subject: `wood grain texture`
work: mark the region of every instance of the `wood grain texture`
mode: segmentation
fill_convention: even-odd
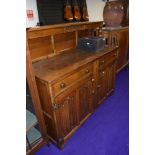
[[[58,25],[44,26],[32,28],[29,28],[27,31],[27,35],[28,43],[30,50],[30,55],[33,63],[34,62],[39,61],[43,59],[47,59],[54,56],[59,54],[67,50],[75,48],[77,46],[78,38],[78,33],[80,38],[81,37],[83,32],[84,36],[85,36],[88,34],[88,30],[91,29],[93,29],[101,25],[103,23],[101,22],[76,22],[78,23],[59,24]],[[79,33],[77,32],[80,31]]]
[[[59,34],[67,32],[65,31],[66,27],[70,27],[71,28],[70,31],[72,28],[72,31],[79,30],[82,28],[83,29],[92,29],[102,25],[103,21],[97,21],[95,22],[80,22],[72,23],[58,24],[47,26],[39,26],[31,28],[27,30],[27,35],[28,39],[36,38],[41,37],[49,36],[50,33],[52,35]]]
[[[108,43],[111,44],[112,44],[112,38],[115,37],[117,38],[118,42],[118,47],[119,45],[118,52],[118,56],[117,67],[117,71],[119,71],[125,67],[129,60],[128,61],[129,45],[129,32],[128,27],[122,27],[120,28],[104,28],[102,34],[103,37],[108,35]]]
[[[76,47],[76,39],[75,32],[67,32],[69,33],[58,34],[54,36],[54,40],[55,48],[56,51],[54,51],[58,53],[59,52],[68,50]]]
[[[29,39],[29,46],[31,58],[33,60],[37,59],[39,57],[47,56],[53,53],[54,52],[52,48],[51,40],[51,36],[45,36],[47,37],[42,37],[33,39]]]
[[[42,103],[46,109],[50,109],[50,118],[45,118],[47,128],[50,139],[58,146],[58,148],[62,149],[69,138],[92,113],[111,92],[113,91],[114,87],[116,59],[117,59],[117,47],[110,47],[99,53],[90,53],[83,51],[77,51],[74,48],[74,52],[72,51],[54,57],[49,60],[44,60],[33,64],[35,74],[37,78],[37,84],[44,88],[45,85],[51,88],[50,94],[43,89],[39,89],[40,97],[44,99]],[[48,108],[50,104],[49,102],[44,102],[47,97],[51,97],[52,106]],[[100,63],[104,61],[105,63],[105,67]],[[43,87],[39,84],[42,83]]]
[[[87,29],[85,30],[79,30],[78,33],[78,38],[86,37],[89,36],[89,30]]]
[[[57,79],[58,81],[59,77],[60,77],[65,74],[70,73],[76,69],[83,66],[84,65],[95,60],[96,59],[111,52],[116,49],[116,47],[112,47],[108,46],[110,47],[104,49],[104,51],[98,52],[90,52],[82,51],[78,49],[75,49],[69,50],[59,55],[53,57],[46,60],[42,60],[38,62],[33,63],[33,65],[34,71],[36,76],[46,81],[53,82]]]
[[[33,61],[33,71],[35,75],[40,98],[42,111],[44,116],[46,126],[49,139],[59,148],[62,149],[71,136],[85,121],[114,89],[114,84],[116,69],[116,60],[118,55],[117,51],[119,47],[110,45],[103,50],[99,52],[90,52],[82,51],[76,48],[77,43],[79,37],[87,36],[90,35],[90,32],[94,31],[102,25],[102,22],[85,22],[81,23],[75,23],[41,27],[29,29],[27,32],[28,38],[31,48],[32,56],[40,61]],[[50,49],[51,55],[47,52],[46,48]],[[35,51],[40,50],[40,55]],[[46,59],[41,56],[48,56]],[[43,38],[44,42],[41,41]]]
[[[27,151],[27,154],[30,155],[34,153],[36,151],[42,146],[47,143],[48,143],[47,132],[44,119],[41,109],[40,101],[38,92],[36,83],[35,78],[35,77],[32,66],[32,61],[30,55],[28,44],[26,42],[26,76],[28,83],[30,91],[32,98],[32,102],[34,106],[35,114],[37,118],[39,126],[40,131],[42,136],[42,139],[37,143],[32,148]]]
[[[91,111],[91,98],[92,94],[91,96],[92,84],[92,80],[91,80],[92,78],[90,77],[88,78],[84,81],[83,82],[78,89],[79,93],[79,104],[78,102],[79,106],[78,104],[79,108],[79,120],[80,122],[84,120],[89,115]]]

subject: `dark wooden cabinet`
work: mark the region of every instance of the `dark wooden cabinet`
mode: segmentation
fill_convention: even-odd
[[[114,89],[114,85],[116,68],[117,53],[118,47],[110,45],[103,50],[99,52],[91,52],[81,51],[75,47],[77,43],[79,34],[87,35],[87,30],[96,28],[102,24],[102,22],[84,22],[83,24],[79,23],[73,24],[68,24],[52,26],[46,26],[42,28],[30,29],[27,33],[31,51],[31,56],[33,59],[33,70],[36,78],[36,82],[38,90],[41,103],[42,112],[44,117],[45,123],[47,130],[48,138],[56,145],[61,149],[65,144],[70,137],[80,126],[95,110],[103,101]],[[67,36],[72,36],[71,38]],[[42,52],[37,52],[38,50]]]
[[[41,103],[44,111],[45,118],[49,117],[51,121],[45,121],[47,125],[49,138],[60,148],[62,148],[69,138],[76,130],[92,113],[114,89],[115,74],[116,70],[117,48],[107,48],[106,52],[102,51],[94,54],[86,52],[81,52],[77,49],[74,49],[73,54],[66,53],[55,58],[55,57],[49,59],[34,63],[33,67],[36,75],[38,89],[39,91]],[[49,69],[54,65],[55,67],[55,62],[59,62],[59,66],[56,66],[55,71]],[[61,62],[58,61],[68,58],[73,61]],[[41,66],[47,66],[42,71]],[[51,98],[52,99],[47,102],[47,98]],[[67,65],[67,63],[69,68],[63,67]],[[51,122],[51,126],[49,128],[49,122]],[[53,132],[49,131],[53,129]]]
[[[119,70],[126,65],[127,62],[128,64],[128,59],[127,54],[128,56],[128,49],[129,51],[128,46],[128,37],[129,37],[128,33],[128,29],[123,29],[125,30],[122,30],[118,32],[117,33],[118,40],[119,42],[119,46],[118,59],[117,66],[117,70]]]
[[[108,43],[111,44],[118,44],[119,48],[118,46],[118,56],[117,65],[116,69],[118,73],[121,69],[122,69],[127,65],[129,61],[129,56],[128,58],[129,52],[129,32],[128,27],[123,27],[119,28],[103,28],[102,36],[108,38]],[[114,40],[114,38],[117,38],[117,41]]]

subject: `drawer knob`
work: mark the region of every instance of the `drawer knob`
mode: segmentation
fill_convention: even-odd
[[[106,62],[103,60],[102,63],[103,64]]]
[[[102,86],[98,85],[96,86],[99,88]]]
[[[105,73],[103,70],[102,74],[104,75]]]
[[[68,95],[67,100],[71,100],[71,97],[69,96]]]
[[[95,94],[95,91],[93,89],[92,94]]]
[[[93,78],[92,81],[93,82],[96,80]]]
[[[60,85],[60,89],[61,87],[62,89],[66,87],[66,84],[65,83],[61,83]]]
[[[88,73],[89,73],[89,70],[87,68],[85,72]]]

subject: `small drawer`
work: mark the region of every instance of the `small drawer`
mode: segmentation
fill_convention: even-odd
[[[56,95],[60,92],[61,92],[70,86],[81,78],[88,75],[88,74],[92,74],[93,72],[93,66],[94,65],[90,64],[86,66],[79,70],[78,70],[72,74],[57,82],[53,84],[53,86],[54,94]]]
[[[117,52],[114,52],[110,53],[106,55],[99,59],[99,71],[100,69],[101,67],[101,70],[105,67],[110,63],[114,61],[117,57]]]

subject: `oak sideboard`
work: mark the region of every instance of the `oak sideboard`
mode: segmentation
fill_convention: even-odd
[[[27,40],[29,47],[32,62],[33,70],[39,95],[42,111],[44,118],[48,136],[51,141],[57,146],[61,149],[74,132],[78,129],[104,100],[108,96],[113,92],[114,88],[116,69],[117,60],[118,54],[118,47],[113,45],[107,45],[105,49],[97,52],[89,52],[80,50],[76,48],[78,40],[80,37],[93,35],[95,30],[97,32],[100,26],[101,28],[102,22],[85,22],[81,23],[63,24],[51,26],[46,26],[34,28],[27,30]]]

